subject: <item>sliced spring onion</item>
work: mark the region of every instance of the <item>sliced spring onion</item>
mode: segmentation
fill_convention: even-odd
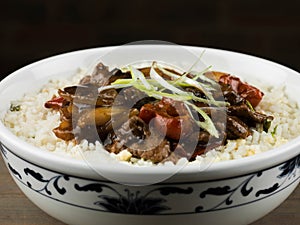
[[[187,100],[192,100],[208,104],[213,104],[217,106],[223,106],[227,103],[223,101],[215,101],[213,98],[209,99],[201,98],[196,96],[191,92],[183,91],[175,86],[187,87],[192,85],[185,82],[179,82],[179,80],[165,80],[155,71],[154,67],[156,64],[154,63],[150,71],[150,77],[153,79],[146,79],[142,72],[134,68],[132,74],[133,79],[119,79],[112,83],[107,89],[112,88],[122,88],[132,86],[134,86],[144,92],[145,92],[145,88],[143,88],[139,81],[146,87],[148,93],[156,96],[159,95],[159,92],[148,91],[152,89],[156,90],[159,88],[163,88],[160,90],[162,97],[169,97],[173,99],[180,99],[183,97],[174,96],[174,94],[186,96],[190,96],[183,98]],[[173,95],[168,93],[162,92],[167,89],[173,92]],[[194,83],[199,83],[198,81],[194,81],[190,78],[186,78]],[[177,74],[176,77],[181,78]]]
[[[163,99],[161,98],[165,97],[178,101],[187,101],[192,100],[192,97],[188,95],[181,95],[168,93],[155,90],[147,90],[143,85],[136,83],[132,86],[143,92],[147,94],[148,96],[157,98],[158,99]]]
[[[134,82],[135,81],[138,79],[142,82],[146,89],[150,90],[154,88],[153,87],[147,80],[142,72],[131,66],[129,66],[130,71]]]
[[[111,82],[112,85],[119,84],[129,84],[134,80],[132,79],[126,78],[128,79],[119,79],[115,80],[112,84]]]
[[[192,71],[193,69],[200,61],[205,52],[205,50],[203,50],[200,55],[197,59],[191,66],[188,70],[183,73],[182,76],[184,77]]]
[[[196,72],[195,74],[192,72],[191,72],[193,75],[196,75],[191,79],[196,80],[199,78],[204,81],[211,84],[211,85],[215,86],[219,86],[219,84],[215,81],[211,79],[204,75],[207,72],[212,68],[212,66],[208,66],[207,68],[200,72]]]
[[[181,95],[188,95],[188,92],[182,90],[176,87],[168,82],[158,74],[155,70],[153,66],[152,66],[150,70],[150,77],[154,80],[155,80],[159,83],[165,88],[173,92],[174,93]]]
[[[110,89],[119,89],[129,87],[133,85],[129,83],[127,84],[113,84],[105,86],[99,87],[98,90],[99,93],[102,91]]]
[[[189,106],[190,106],[195,110],[203,117],[204,121],[199,121],[195,119],[190,110],[188,110],[191,116],[194,120],[198,126],[202,128],[215,137],[217,137],[218,139],[219,135],[218,132],[210,117],[199,107],[189,102],[185,102],[186,105]]]
[[[256,112],[255,111],[251,103],[247,100],[246,99],[246,104],[252,112]]]
[[[188,76],[184,75],[181,76],[171,72],[158,65],[156,65],[157,68],[164,73],[172,78],[176,79],[179,82],[184,82],[189,85],[195,87],[200,90],[211,100],[213,100],[212,94],[205,89],[207,89],[204,85],[197,81],[187,77]]]
[[[276,134],[277,129],[278,125],[276,125],[271,133],[271,134],[273,138]]]
[[[184,103],[191,117],[195,122],[198,126],[205,130],[215,137],[220,137],[217,130],[211,119],[202,109],[191,102],[192,101],[202,102],[208,104],[213,104],[217,106],[223,106],[227,104],[226,102],[214,100],[212,94],[208,91],[211,87],[212,81],[208,81],[211,85],[207,86],[197,81],[198,78],[205,79],[203,73],[196,74],[194,78],[188,78],[186,73],[181,76],[176,74],[161,67],[154,62],[150,70],[150,77],[148,80],[143,73],[137,69],[131,66],[128,67],[126,71],[129,71],[132,77],[131,79],[118,79],[114,82],[107,86],[99,88],[99,92],[100,91],[112,88],[118,89],[120,88],[133,87],[143,92],[149,96],[154,98],[161,99],[164,97],[169,98],[176,101],[180,101]],[[185,87],[190,86],[195,87],[200,90],[209,98],[207,99],[201,98],[196,96],[191,92],[184,91],[177,87]],[[190,107],[196,111],[200,114],[204,121],[200,121],[195,119],[190,109]],[[157,73],[155,69],[158,69],[166,75],[173,79],[171,80],[166,80]],[[171,91],[173,93],[165,92],[165,90]],[[209,67],[207,70],[211,69]]]
[[[195,76],[191,79],[196,80],[199,78],[201,78],[203,81],[206,77],[208,79],[204,81],[210,82],[212,80],[203,75],[205,73],[211,69],[212,67],[213,66],[208,66],[208,67],[204,69],[204,70],[200,72],[196,72],[195,74],[191,71],[191,73],[195,75]]]

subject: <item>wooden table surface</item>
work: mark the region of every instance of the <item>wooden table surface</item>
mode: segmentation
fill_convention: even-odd
[[[1,156],[0,158],[0,225],[64,225],[64,224],[49,216],[41,210],[28,200],[25,196],[19,189],[10,176],[7,170]],[[300,184],[293,193],[285,202],[272,212],[252,225],[296,225],[300,224]]]

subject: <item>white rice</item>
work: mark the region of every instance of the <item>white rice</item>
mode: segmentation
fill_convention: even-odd
[[[152,162],[134,158],[131,155],[128,151],[124,151],[118,154],[108,153],[99,142],[93,143],[89,143],[85,140],[77,145],[73,142],[66,142],[56,137],[51,130],[59,125],[59,113],[45,108],[44,103],[57,93],[57,89],[70,85],[77,84],[81,76],[84,76],[81,70],[77,76],[70,80],[53,80],[48,83],[37,93],[28,93],[23,98],[11,103],[14,105],[20,105],[20,111],[8,111],[2,119],[4,123],[16,136],[33,145],[48,151],[67,157],[67,156],[79,159],[92,158],[106,159],[111,158],[129,163],[130,164],[147,166],[153,164]],[[197,159],[189,164],[208,162],[214,162],[237,159],[261,153],[275,148],[300,135],[300,112],[297,103],[288,98],[283,86],[271,89],[260,87],[265,94],[263,99],[257,108],[257,110],[269,115],[273,115],[274,119],[268,133],[253,130],[253,134],[245,139],[231,140],[224,146],[219,147],[195,158]],[[178,164],[186,164],[188,160],[184,159],[179,160]],[[171,164],[169,162],[164,164]]]

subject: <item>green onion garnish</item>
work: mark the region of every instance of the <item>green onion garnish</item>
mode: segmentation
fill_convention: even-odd
[[[129,71],[131,75],[132,79],[118,79],[114,82],[107,86],[101,87],[99,88],[99,92],[100,91],[112,88],[118,89],[120,88],[133,87],[143,92],[149,96],[157,99],[161,99],[164,97],[166,97],[176,101],[180,101],[184,103],[190,115],[197,125],[208,132],[215,137],[220,137],[217,130],[211,119],[201,108],[196,106],[192,101],[215,105],[218,106],[225,106],[227,103],[223,101],[216,101],[212,95],[209,91],[214,89],[212,86],[216,84],[211,80],[203,75],[203,73],[197,73],[194,78],[188,78],[186,72],[181,76],[170,71],[165,69],[154,62],[150,69],[150,78],[146,78],[144,74],[139,70],[131,66],[126,67],[128,68],[123,68],[124,71]],[[184,91],[179,87],[194,87],[200,90],[206,95],[207,99],[201,98],[196,96],[191,92]],[[191,111],[189,106],[200,114],[204,121],[200,121],[194,118]],[[157,73],[156,68],[171,78],[171,80],[166,80]],[[200,78],[208,83],[204,84],[196,80]]]

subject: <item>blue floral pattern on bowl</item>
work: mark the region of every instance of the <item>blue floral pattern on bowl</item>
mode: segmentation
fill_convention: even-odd
[[[269,197],[283,190],[296,182],[299,182],[300,176],[300,155],[297,156],[281,164],[267,169],[249,174],[219,180],[209,181],[170,183],[164,183],[145,186],[127,186],[105,180],[93,180],[52,171],[37,165],[31,163],[21,158],[13,153],[7,148],[1,144],[0,149],[4,160],[10,172],[16,181],[18,183],[25,186],[35,192],[46,197],[62,203],[90,210],[122,214],[151,215],[167,215],[190,214],[202,213],[227,209],[249,204],[256,202]],[[181,200],[189,203],[188,205],[175,203]],[[268,180],[272,180],[272,183],[266,182]],[[176,202],[174,202],[174,196],[176,196]]]

